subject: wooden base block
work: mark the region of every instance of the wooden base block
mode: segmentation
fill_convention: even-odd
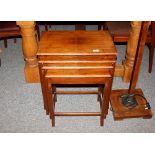
[[[31,68],[27,65],[25,65],[25,79],[27,83],[39,83],[40,81],[39,71],[38,66],[34,67],[31,67]]]
[[[121,120],[127,118],[135,118],[139,117],[148,118],[152,118],[152,113],[151,109],[146,109],[146,102],[143,98],[139,96],[135,96],[135,98],[138,104],[135,108],[131,109],[130,109],[126,107],[122,104],[121,96],[127,94],[128,94],[128,90],[124,89],[119,89],[121,90],[112,90],[110,100],[113,112],[114,119],[117,120]],[[138,94],[143,95],[143,93],[141,89],[136,89],[134,93],[134,94]]]

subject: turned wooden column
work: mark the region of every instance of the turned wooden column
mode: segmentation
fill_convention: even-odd
[[[36,38],[35,23],[34,21],[17,21],[16,24],[20,26],[21,30],[22,39],[22,43],[23,53],[25,61],[25,67],[24,72],[25,70],[25,76],[26,82],[30,83],[34,83],[39,82],[39,74],[38,65],[37,61],[36,54],[38,47]]]
[[[125,61],[123,63],[124,67],[124,71],[123,80],[124,82],[128,82],[130,81],[133,68],[134,64],[135,57],[138,43],[139,36],[142,22],[140,21],[132,21],[131,24],[131,29],[129,39],[127,44],[127,48],[125,57]]]

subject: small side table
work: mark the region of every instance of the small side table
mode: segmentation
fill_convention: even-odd
[[[39,46],[39,49],[37,54],[38,58],[40,75],[41,84],[42,88],[42,92],[44,100],[44,107],[47,114],[49,114],[52,121],[52,126],[55,126],[55,116],[100,116],[100,125],[103,126],[104,124],[104,120],[108,114],[109,102],[112,84],[117,54],[116,49],[113,43],[111,36],[108,31],[50,31],[48,32],[43,32]],[[90,94],[94,93],[98,94],[98,100],[100,103],[100,112],[55,112],[56,95],[61,93],[66,94]],[[98,86],[98,92],[76,92],[72,91],[68,92],[57,92],[56,88],[58,84],[69,85],[78,85],[89,84]]]

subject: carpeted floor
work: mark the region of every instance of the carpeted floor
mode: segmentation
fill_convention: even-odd
[[[2,64],[0,71],[0,132],[10,132],[17,133],[22,132],[24,133],[37,132],[69,133],[84,133],[88,132],[90,133],[119,132],[123,133],[126,132],[136,132],[140,133],[145,132],[155,132],[155,118],[149,119],[136,118],[132,119],[128,119],[121,121],[114,121],[113,116],[111,111],[109,111],[104,127],[100,127],[99,122],[99,117],[56,117],[56,127],[52,128],[49,117],[45,113],[43,106],[40,84],[29,84],[25,82],[23,69],[24,67],[24,63],[21,44],[21,40],[20,37],[15,45],[12,39],[8,39],[8,48],[5,49],[4,46],[3,41],[0,41],[0,48],[2,48],[3,53],[1,54]],[[96,96],[90,95],[83,96],[75,95],[58,96],[57,109],[66,111],[73,110],[75,111],[82,110],[96,111],[100,108],[96,104]],[[148,49],[146,46],[145,49],[142,66],[141,68],[141,72],[137,86],[138,87],[142,88],[145,95],[148,100],[151,104],[152,110],[155,114],[155,95],[154,97],[155,89],[155,65],[153,66],[153,70],[151,74],[148,73]],[[128,88],[128,84],[123,83],[121,78],[114,78],[113,89]],[[117,45],[118,53],[118,64],[124,56],[126,47],[125,45]],[[57,30],[65,29],[66,30],[72,30],[75,28],[72,26],[53,26],[52,29]],[[87,29],[96,29],[96,26],[88,26]]]

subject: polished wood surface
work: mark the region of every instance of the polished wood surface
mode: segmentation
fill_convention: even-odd
[[[135,53],[137,46],[138,42],[138,38],[141,26],[141,21],[132,21],[131,28],[130,38],[128,42],[128,45],[126,57],[124,58],[124,62],[125,63],[116,65],[115,76],[117,76],[122,77],[124,82],[129,82],[130,80],[133,67],[134,57],[135,59]],[[25,65],[28,66],[25,72],[26,81],[30,83],[39,82],[39,75],[37,67],[35,68],[30,67],[29,64],[27,65],[27,60]],[[23,48],[25,54],[26,56],[30,51],[30,53],[32,52],[33,57],[36,57],[36,52],[31,51],[30,45],[29,45],[30,43],[33,50],[36,47],[37,41],[38,40],[34,40],[34,42],[29,42],[27,43],[24,39],[23,42]],[[26,29],[27,26],[28,24],[30,28],[31,26],[32,31],[34,31],[33,26],[36,23],[32,21],[27,22],[25,21],[19,21],[21,22],[17,22],[17,26],[18,24],[21,28],[23,32],[24,30],[25,32],[30,38],[34,38],[34,35],[29,35],[29,33]],[[26,48],[30,49],[28,50],[24,50]],[[29,73],[28,71],[29,69]]]
[[[95,31],[74,31],[70,32],[66,31],[58,31],[54,32],[44,32],[42,36],[37,54],[38,58],[40,75],[42,90],[44,101],[44,107],[47,113],[50,114],[50,118],[52,119],[52,126],[55,126],[55,116],[100,116],[100,125],[103,126],[105,117],[108,113],[110,93],[111,91],[117,53],[116,49],[112,41],[112,39],[108,31],[101,31],[103,32]],[[71,113],[63,112],[55,112],[56,95],[59,94],[98,94],[97,100],[99,101],[100,105],[100,112],[81,112],[69,112]],[[92,84],[98,86],[98,92],[86,91],[57,91],[57,84],[75,84]],[[103,89],[101,86],[105,85]]]
[[[130,109],[124,106],[123,105],[121,101],[121,96],[127,94],[128,92],[128,90],[126,89],[121,89],[119,90],[112,90],[110,99],[112,108],[113,110],[113,115],[115,120],[120,120],[128,118],[136,118],[140,117],[145,118],[152,118],[152,112],[150,108],[149,110],[146,106],[146,101],[142,98],[138,96],[136,97],[137,103],[138,101],[138,106],[134,107],[136,108]],[[141,89],[135,89],[133,93],[136,94],[140,94],[144,96],[144,95]]]
[[[109,31],[61,31],[61,35],[60,36],[60,31],[50,31],[48,32],[43,32],[42,35],[41,42],[38,50],[37,55],[70,55],[68,54],[75,55],[108,55],[116,55],[116,50],[111,37],[108,32]],[[103,36],[107,36],[108,37],[103,37]],[[61,43],[61,47],[60,45]]]
[[[22,43],[23,52],[25,63],[25,70],[24,68],[25,74],[25,78],[26,82],[30,82],[35,83],[39,81],[39,75],[38,64],[36,55],[38,48],[38,46],[36,38],[35,26],[35,22],[31,21],[19,21],[15,23],[21,27]]]

